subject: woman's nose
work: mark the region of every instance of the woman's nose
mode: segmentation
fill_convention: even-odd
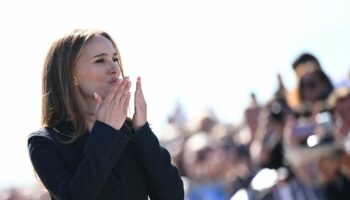
[[[118,73],[119,69],[120,70],[119,66],[117,62],[112,62],[111,67],[111,72],[112,74],[117,73]]]

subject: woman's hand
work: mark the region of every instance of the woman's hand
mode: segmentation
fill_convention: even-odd
[[[134,113],[132,121],[133,127],[135,131],[136,131],[144,125],[147,121],[147,105],[142,91],[141,82],[141,77],[139,77],[137,78],[135,94],[134,99]]]
[[[117,80],[116,84],[112,87],[107,95],[103,101],[100,94],[94,93],[95,98],[97,102],[95,114],[95,119],[105,123],[113,127],[118,130],[122,127],[126,119],[127,115],[128,108],[130,100],[130,88],[131,84],[128,77],[127,77],[122,80]]]

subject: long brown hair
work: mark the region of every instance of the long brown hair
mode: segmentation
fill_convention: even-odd
[[[121,70],[121,73],[124,78],[124,74],[119,51],[116,44],[107,32],[92,30],[84,30],[78,29],[54,42],[48,52],[44,63],[42,75],[42,112],[41,125],[45,127],[54,127],[68,121],[72,123],[74,130],[71,139],[67,142],[69,143],[74,141],[87,130],[87,122],[82,108],[79,104],[78,98],[75,92],[72,73],[75,63],[86,43],[88,41],[96,35],[101,35],[110,41],[115,49],[118,59],[118,64]]]

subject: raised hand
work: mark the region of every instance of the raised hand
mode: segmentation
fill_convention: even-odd
[[[136,131],[144,125],[147,121],[147,105],[142,91],[141,82],[141,77],[139,77],[137,78],[135,94],[134,99],[134,112],[132,122],[134,130]]]
[[[117,80],[116,84],[111,88],[105,99],[102,100],[101,96],[95,92],[94,95],[97,102],[95,114],[95,119],[105,123],[113,127],[118,130],[122,127],[127,117],[127,113],[131,95],[129,90],[131,85],[128,76],[122,80]]]

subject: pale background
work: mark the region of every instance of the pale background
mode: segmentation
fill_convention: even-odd
[[[320,60],[325,70],[336,83],[347,75],[350,67],[349,53],[350,49],[350,1],[334,0],[330,1],[316,0],[311,1],[299,0],[288,1],[270,0],[227,1],[221,0],[201,0],[195,1],[185,0],[167,1],[159,0],[137,1],[133,0],[121,1],[96,1],[78,0],[42,1],[14,0],[0,3],[0,90],[1,94],[0,103],[1,130],[0,135],[0,188],[14,186],[24,186],[34,183],[33,169],[29,160],[26,143],[27,135],[39,127],[40,119],[41,72],[43,60],[48,49],[53,40],[77,28],[88,28],[101,29],[109,32],[118,43],[127,74],[135,81],[137,75],[143,76],[144,90],[149,108],[149,119],[155,131],[159,136],[168,115],[173,111],[176,102],[182,103],[189,119],[195,118],[207,107],[213,108],[220,120],[224,122],[237,123],[241,120],[243,108],[248,105],[250,92],[256,92],[259,101],[265,102],[277,87],[275,75],[281,73],[288,88],[295,88],[295,77],[291,68],[291,63],[300,53],[307,51],[315,54]]]

